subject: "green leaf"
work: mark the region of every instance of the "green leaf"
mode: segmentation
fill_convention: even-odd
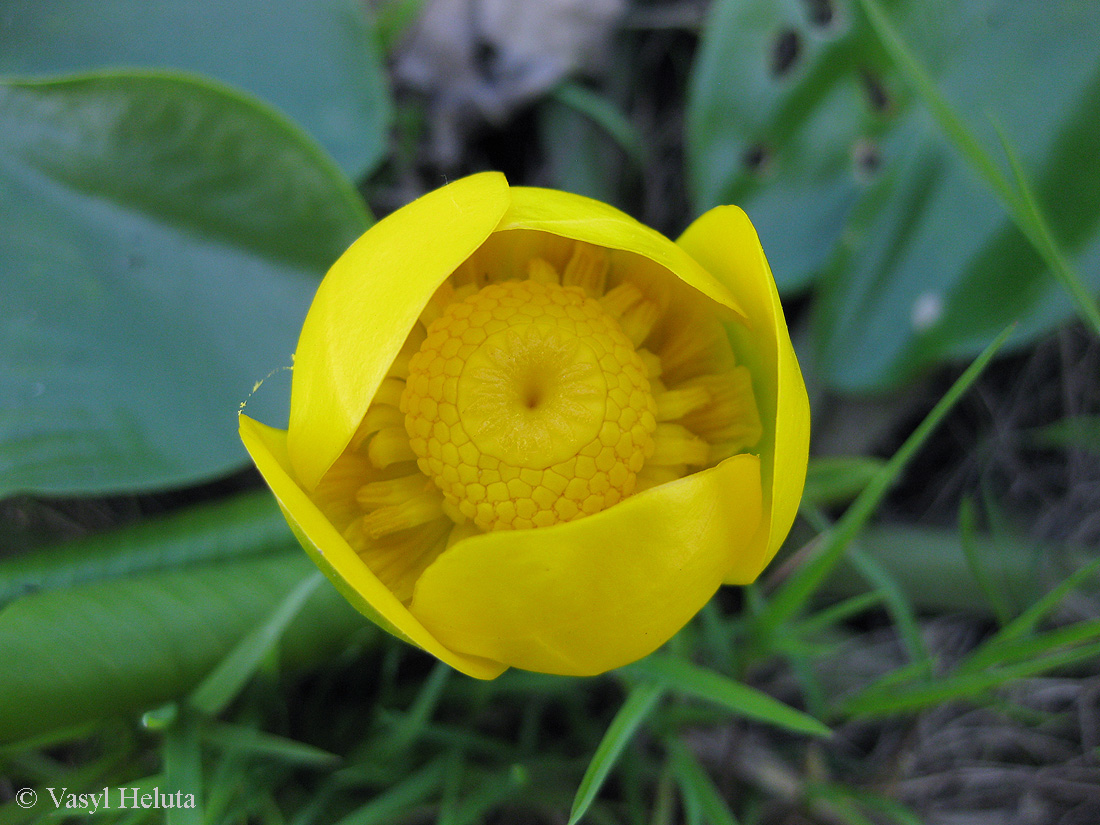
[[[822,506],[829,506],[849,501],[857,496],[883,466],[884,460],[872,457],[851,456],[812,457],[809,464],[803,497],[807,502]]]
[[[4,47],[0,52],[0,74],[50,74],[106,69],[120,66],[176,69],[206,75],[245,90],[270,102],[303,126],[333,156],[348,175],[357,178],[374,167],[386,151],[391,109],[386,79],[363,4],[348,0],[283,0],[277,4],[256,0],[183,4],[162,0],[38,0],[5,4],[2,24]]]
[[[257,380],[288,361],[319,275],[369,223],[359,195],[318,146],[274,110],[216,83],[177,75],[127,72],[84,76],[46,82],[0,82],[0,270],[6,293],[0,315],[0,497],[23,491],[57,494],[97,494],[181,485],[225,473],[245,462],[233,413]]]
[[[581,820],[596,797],[603,783],[637,729],[653,710],[664,693],[662,687],[652,684],[644,684],[633,687],[602,738],[586,770],[575,796],[567,825],[575,825]]]
[[[302,580],[274,609],[266,618],[239,641],[226,656],[188,696],[188,705],[208,715],[217,715],[233,700],[253,674],[263,659],[276,644],[288,625],[299,613],[305,602],[323,580],[323,574],[319,571]]]
[[[782,290],[798,289],[824,274],[814,322],[817,366],[827,383],[849,391],[893,387],[943,358],[969,357],[1009,322],[1021,319],[1015,340],[1023,341],[1067,317],[1073,305],[1002,204],[1002,193],[993,191],[941,124],[880,40],[858,2],[832,2],[833,18],[823,25],[810,19],[810,3],[714,2],[695,71],[687,113],[688,164],[699,210],[730,201],[742,205],[756,224]],[[1091,35],[1100,25],[1100,6],[1080,3],[1028,4],[1007,0],[955,3],[945,0],[893,0],[887,10],[904,41],[954,110],[980,113],[970,126],[976,145],[987,159],[1003,153],[991,114],[1032,176],[1034,201],[1071,265],[1100,287],[1100,171],[1092,161],[1100,151],[1100,41]],[[1009,183],[1012,163],[999,176]]]
[[[297,552],[234,562],[191,566],[25,596],[0,610],[0,661],[21,663],[0,681],[0,741],[8,741],[111,716],[134,713],[184,695],[198,684],[253,627],[260,623],[289,592],[317,571],[307,558]],[[317,591],[282,637],[280,661],[288,668],[319,661],[340,649],[365,623],[332,587],[326,586]]]
[[[824,737],[832,735],[830,729],[819,721],[787,705],[756,689],[735,681],[715,672],[669,656],[654,654],[628,667],[626,671],[668,689],[721,705],[739,717],[751,719],[800,733]]]
[[[51,548],[4,559],[0,563],[0,606],[27,593],[66,587],[146,572],[184,567],[188,565],[282,552],[297,547],[283,517],[269,492],[265,491],[241,495],[214,503],[198,505],[167,516],[148,519],[132,526],[94,535]]]

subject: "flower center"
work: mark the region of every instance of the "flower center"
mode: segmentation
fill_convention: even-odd
[[[482,529],[513,529],[544,526],[598,512],[634,492],[637,473],[652,452],[656,408],[643,362],[617,320],[579,287],[529,280],[494,283],[451,305],[430,324],[424,342],[409,364],[409,377],[400,402],[410,443],[421,471],[435,482],[448,502]]]

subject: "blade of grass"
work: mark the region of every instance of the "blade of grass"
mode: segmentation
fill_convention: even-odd
[[[995,125],[1016,180],[1015,189],[940,91],[935,82],[893,25],[877,0],[858,0],[880,40],[899,68],[928,107],[948,139],[991,188],[1017,227],[1041,256],[1077,305],[1080,316],[1100,335],[1100,309],[1058,246],[1040,209],[1016,155],[999,126]]]
[[[458,805],[463,782],[464,766],[464,753],[459,749],[454,749],[447,755],[442,794],[436,819],[436,825],[454,825],[455,811]]]
[[[850,618],[861,614],[881,604],[884,599],[884,595],[876,590],[848,598],[819,612],[798,625],[798,635],[804,637],[818,634]]]
[[[683,745],[677,741],[672,740],[667,743],[672,769],[686,807],[692,805],[700,814],[702,819],[710,825],[739,825],[736,818],[704,769]]]
[[[591,759],[576,793],[567,825],[575,825],[581,820],[596,797],[602,785],[624,749],[638,728],[653,710],[665,692],[660,686],[652,684],[641,684],[632,688],[622,706],[613,719]]]
[[[551,92],[551,97],[583,114],[604,130],[639,167],[645,167],[647,160],[643,142],[636,128],[609,99],[577,84],[568,82],[560,85]]]
[[[805,501],[821,507],[844,503],[855,498],[881,468],[884,462],[880,458],[859,456],[828,456],[812,458],[809,463],[803,496]]]
[[[911,810],[899,803],[886,797],[871,793],[853,790],[850,791],[853,799],[859,802],[863,807],[873,811],[877,811],[884,815],[889,817],[898,825],[924,825],[923,821]]]
[[[979,697],[1011,681],[1036,675],[1083,661],[1087,661],[1100,655],[1100,642],[1036,658],[1015,665],[991,669],[976,673],[958,673],[943,677],[934,682],[910,686],[898,685],[885,689],[866,690],[838,705],[835,712],[840,718],[866,719],[916,711],[945,702]]]
[[[1058,648],[1081,644],[1100,637],[1100,619],[1080,622],[1032,637],[1008,640],[994,638],[980,647],[958,665],[957,672],[969,673],[992,667],[998,667],[1033,658],[1038,655],[1046,654]]]
[[[341,763],[341,757],[311,745],[284,737],[268,733],[253,727],[221,722],[209,722],[202,730],[203,741],[224,751],[241,753],[273,760],[295,767],[304,768],[329,769]]]
[[[203,820],[201,751],[199,741],[199,721],[191,714],[182,714],[175,724],[166,733],[162,747],[166,790],[171,795],[180,794],[179,799],[184,804],[167,809],[166,825],[202,825]],[[194,802],[193,807],[188,807],[187,802]]]
[[[1034,631],[1040,621],[1052,611],[1070,594],[1090,578],[1100,573],[1100,557],[1078,569],[998,632],[987,642],[987,646],[992,643],[998,644],[1017,639]]]
[[[908,438],[867,485],[838,521],[831,531],[824,536],[818,553],[795,571],[757,615],[756,620],[765,637],[772,636],[781,624],[795,616],[843,558],[849,545],[869,519],[902,470],[936,427],[979,376],[1015,328],[1013,324],[999,334],[959,377]]]
[[[909,600],[893,578],[884,567],[868,555],[853,548],[850,557],[857,570],[882,595],[909,657],[927,676],[931,676],[933,671],[933,662],[923,641],[913,607]]]
[[[1046,426],[1030,431],[1029,435],[1036,444],[1047,447],[1078,449],[1100,454],[1100,416],[1080,415],[1067,417]]]
[[[960,542],[966,561],[971,573],[1001,626],[1011,621],[1012,611],[1002,591],[994,586],[987,567],[978,551],[976,520],[972,498],[967,497],[963,499],[960,505],[958,518]]]
[[[669,656],[654,654],[624,670],[645,680],[675,691],[721,705],[737,716],[755,720],[800,733],[823,737],[831,736],[829,728],[816,719],[785,704],[760,691],[735,681],[715,672]]]
[[[389,735],[378,742],[378,749],[384,758],[391,758],[405,750],[421,736],[439,701],[450,676],[453,671],[449,666],[441,662],[437,662],[409,710],[399,721]]]
[[[513,798],[529,785],[530,781],[526,771],[521,765],[514,765],[504,776],[493,776],[488,778],[462,799],[455,807],[452,819],[445,823],[441,817],[438,825],[474,825],[487,820],[487,813]]]
[[[216,716],[229,704],[256,670],[263,658],[275,646],[283,632],[298,613],[307,599],[323,580],[323,573],[314,572],[301,581],[282,601],[263,622],[246,635],[190,694],[188,701],[191,707],[211,716]]]
[[[384,792],[338,821],[337,825],[389,825],[398,820],[413,807],[421,804],[441,789],[446,773],[446,758],[439,758]]]
[[[999,123],[994,120],[994,126],[1012,170],[1019,196],[1018,205],[1020,213],[1015,222],[1040,253],[1076,304],[1082,318],[1092,325],[1094,331],[1100,335],[1100,310],[1095,299],[1084,284],[1054,237],[1049,224],[1042,212],[1019,157]],[[1030,232],[1025,228],[1025,224],[1031,228]]]

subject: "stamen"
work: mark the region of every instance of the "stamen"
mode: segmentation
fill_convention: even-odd
[[[562,285],[567,286],[582,286],[588,295],[595,297],[603,293],[609,265],[606,249],[581,242],[575,242],[571,257],[562,274]]]
[[[450,533],[447,539],[446,548],[448,549],[460,540],[480,534],[482,531],[471,521],[466,521],[461,523],[457,523]]]
[[[471,286],[474,292],[483,286],[487,279],[486,273],[471,259],[466,259],[454,272],[451,277],[454,286],[457,290],[464,287]]]
[[[529,279],[541,283],[556,284],[560,283],[560,277],[558,272],[547,260],[540,258],[534,258],[529,261],[527,271]]]
[[[745,367],[739,366],[724,374],[699,376],[681,385],[677,389],[692,387],[705,387],[712,396],[712,402],[708,405],[685,415],[681,422],[713,443],[737,442],[739,451],[755,445],[762,435],[762,427],[753,391],[751,375]]]
[[[417,458],[409,442],[409,438],[403,426],[388,426],[378,431],[370,441],[368,448],[368,456],[372,464],[379,469],[383,469],[397,462],[413,461]]]
[[[644,299],[632,307],[622,316],[621,323],[622,330],[631,340],[635,347],[639,347],[648,337],[660,315],[660,308],[654,303]]]
[[[645,465],[675,465],[679,464],[696,465],[706,465],[709,455],[710,445],[683,426],[676,424],[663,423],[657,425],[653,436],[654,452]]]
[[[655,354],[648,349],[640,348],[635,351],[646,368],[647,376],[651,383],[661,375],[663,371],[663,367],[661,359]]]
[[[345,451],[335,462],[319,483],[311,497],[323,511],[331,522],[341,527],[357,519],[361,512],[354,499],[354,492],[367,476],[376,472],[365,457],[351,451]]]
[[[467,518],[455,503],[445,498],[442,503],[442,508],[444,515],[457,525],[463,524],[467,522]]]
[[[405,387],[405,382],[397,378],[386,378],[381,383],[374,397],[372,404],[387,404],[395,408],[399,407],[401,396]]]
[[[395,478],[390,480],[370,482],[360,487],[356,494],[356,499],[361,506],[368,508],[374,508],[398,504],[432,488],[431,482],[421,473],[416,473],[408,476]]]
[[[669,390],[655,396],[657,408],[655,419],[660,422],[679,419],[691,412],[701,408],[708,404],[713,399],[711,394],[704,386],[682,386],[674,390]]]
[[[685,372],[694,366],[692,362],[704,361],[707,352],[713,349],[713,338],[702,329],[696,329],[688,325],[683,325],[670,334],[659,348],[658,352],[666,380],[673,381],[681,376],[681,371]],[[695,368],[692,372],[699,373],[701,369]]]
[[[455,288],[454,301],[459,302],[463,301],[480,291],[478,285],[471,283]]]
[[[443,516],[441,495],[434,491],[420,494],[406,500],[399,504],[383,507],[365,515],[362,520],[364,528],[370,537],[376,539],[386,535],[428,523]]]
[[[345,529],[341,531],[342,536],[356,553],[361,555],[369,544],[369,540],[363,523],[363,519],[360,517],[354,519]]]
[[[711,445],[708,464],[715,465],[727,458],[744,452],[747,446],[742,440],[731,440],[713,444]]]
[[[373,434],[386,427],[399,426],[403,424],[404,418],[400,411],[395,407],[385,404],[371,404],[352,440],[350,445],[353,450],[358,450],[365,441]]]
[[[686,465],[652,466],[648,464],[637,474],[635,493],[669,482],[674,481],[686,475],[688,469]]]
[[[629,309],[644,298],[643,293],[633,284],[629,282],[624,282],[613,288],[599,299],[601,305],[606,311],[617,319],[621,318]]]
[[[420,316],[420,321],[426,328],[445,311],[446,307],[454,301],[454,288],[450,281],[445,281],[433,295],[424,308]]]
[[[425,328],[417,324],[413,328],[387,373],[387,377],[403,379],[407,377],[409,372],[409,361],[418,352],[426,337]]]
[[[400,601],[407,603],[411,599],[417,579],[445,548],[450,522],[444,519],[436,519],[422,525],[395,533],[391,533],[369,541],[359,555],[371,570]]]

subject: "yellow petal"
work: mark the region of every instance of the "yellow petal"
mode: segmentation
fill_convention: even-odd
[[[286,431],[271,428],[242,415],[239,419],[240,435],[250,455],[271,489],[296,537],[313,560],[351,604],[373,622],[400,639],[416,645],[460,671],[476,678],[491,679],[503,672],[505,666],[496,662],[452,652],[437,641],[375,576],[293,479],[287,448]]]
[[[810,426],[809,405],[805,385],[794,353],[775,283],[756,232],[745,213],[736,206],[716,207],[700,217],[682,234],[677,243],[732,291],[748,313],[749,329],[733,323],[729,328],[739,358],[754,374],[757,400],[764,431],[758,448],[762,459],[761,473],[764,485],[764,515],[759,533],[726,579],[727,584],[752,582],[775,554],[790,530],[801,498],[807,466]]]
[[[359,238],[331,268],[318,290],[304,324],[295,355],[288,440],[289,455],[298,480],[311,491],[351,439],[377,389],[426,303],[441,283],[486,239],[505,212],[509,198],[507,182],[500,173],[484,173],[467,177],[428,194],[388,216]]]
[[[411,611],[447,648],[530,670],[568,675],[595,675],[648,655],[678,631],[711,597],[732,565],[731,550],[746,544],[756,532],[761,512],[759,461],[754,455],[738,455],[715,467],[636,495],[600,513],[572,522],[535,530],[492,532],[464,539],[443,553],[423,574],[414,591]]]
[[[499,223],[498,231],[521,229],[541,231],[611,249],[618,249],[645,257],[664,267],[693,288],[742,317],[747,316],[726,284],[722,283],[679,247],[658,232],[638,222],[622,211],[599,201],[562,191],[527,187],[513,187],[510,206]]]

